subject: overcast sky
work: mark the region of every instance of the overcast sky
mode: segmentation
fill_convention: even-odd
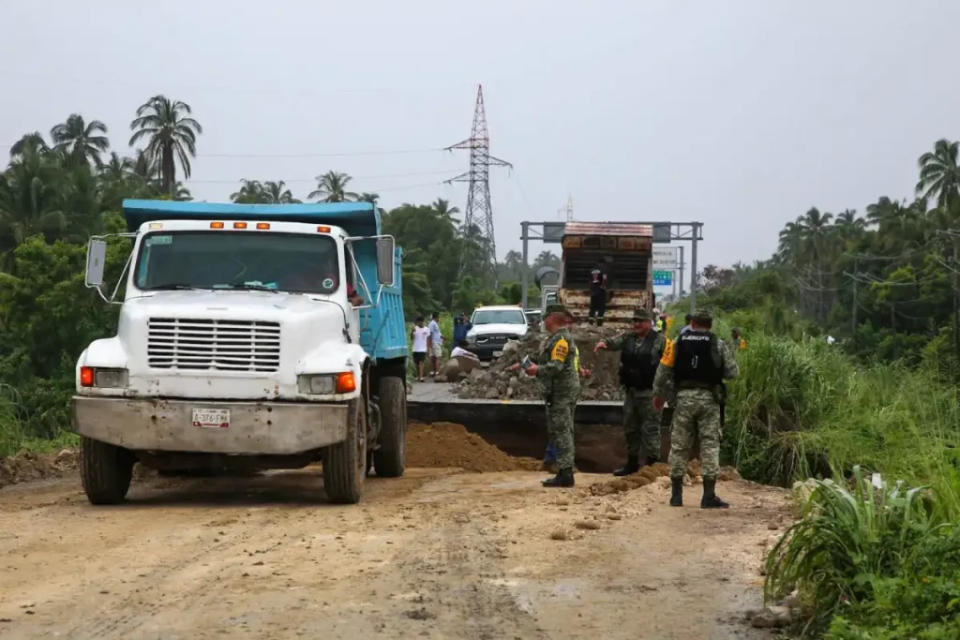
[[[445,197],[463,210],[467,185],[440,183],[467,169],[467,153],[438,150],[469,136],[477,83],[483,83],[493,152],[516,167],[490,171],[498,252],[519,247],[519,220],[556,220],[570,193],[578,220],[697,220],[705,223],[701,263],[729,264],[769,257],[782,224],[814,205],[829,211],[864,207],[879,196],[910,197],[916,180],[916,159],[940,137],[959,138],[956,32],[960,19],[960,3],[948,1],[666,2],[500,2],[333,2],[273,0],[269,2],[16,2],[0,3],[0,54],[3,97],[0,101],[0,144],[9,145],[27,131],[45,131],[74,112],[106,122],[115,150],[128,154],[129,123],[137,106],[157,92],[189,103],[204,128],[188,186],[198,200],[226,200],[242,178],[285,180],[301,199],[313,188],[312,177],[333,168],[354,175],[353,190],[380,192],[384,207]]]

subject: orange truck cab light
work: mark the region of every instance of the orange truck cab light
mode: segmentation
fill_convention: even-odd
[[[80,382],[81,386],[86,387],[92,387],[94,383],[94,368],[85,366],[80,368]]]
[[[343,372],[336,375],[336,393],[346,393],[353,392],[356,388],[355,378],[353,372]]]

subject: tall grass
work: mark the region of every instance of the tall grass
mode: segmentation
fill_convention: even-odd
[[[723,451],[747,478],[786,485],[801,477],[848,476],[856,464],[916,484],[940,484],[945,505],[960,514],[960,495],[957,491],[957,469],[960,464],[960,412],[955,387],[942,383],[935,374],[895,364],[876,364],[858,368],[838,347],[813,338],[794,341],[760,335],[752,337],[748,350],[738,355],[742,376],[731,384]]]
[[[805,505],[802,518],[788,530],[766,558],[765,596],[770,600],[798,588],[810,613],[800,631],[803,636],[818,636],[826,631],[829,638],[956,638],[960,632],[960,579],[956,570],[960,565],[960,531],[939,503],[939,493],[923,487],[906,488],[900,481],[891,486],[869,478],[856,466],[848,488],[829,479],[817,482]],[[896,635],[880,635],[897,628]]]

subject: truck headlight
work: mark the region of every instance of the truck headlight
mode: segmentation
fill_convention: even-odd
[[[128,386],[128,370],[115,368],[81,367],[80,376],[80,382],[82,387],[116,388],[124,388]]]
[[[336,382],[336,376],[329,374],[321,374],[319,375],[302,375],[298,376],[298,389],[300,393],[316,395],[331,395],[335,392]]]

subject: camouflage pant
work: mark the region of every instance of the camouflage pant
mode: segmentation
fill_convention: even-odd
[[[574,469],[574,410],[577,402],[571,400],[549,402],[546,407],[546,414],[547,430],[549,443],[556,448],[556,461],[559,469]]]
[[[650,458],[659,458],[660,446],[660,414],[654,408],[652,403],[653,393],[650,389],[635,389],[625,388],[623,409],[624,429],[628,454]]]
[[[715,400],[711,391],[704,389],[687,389],[678,391],[678,400],[672,423],[670,462],[671,477],[680,477],[684,475],[694,437],[699,434],[701,454],[701,473],[704,478],[715,478],[719,467],[720,426],[720,406]]]

